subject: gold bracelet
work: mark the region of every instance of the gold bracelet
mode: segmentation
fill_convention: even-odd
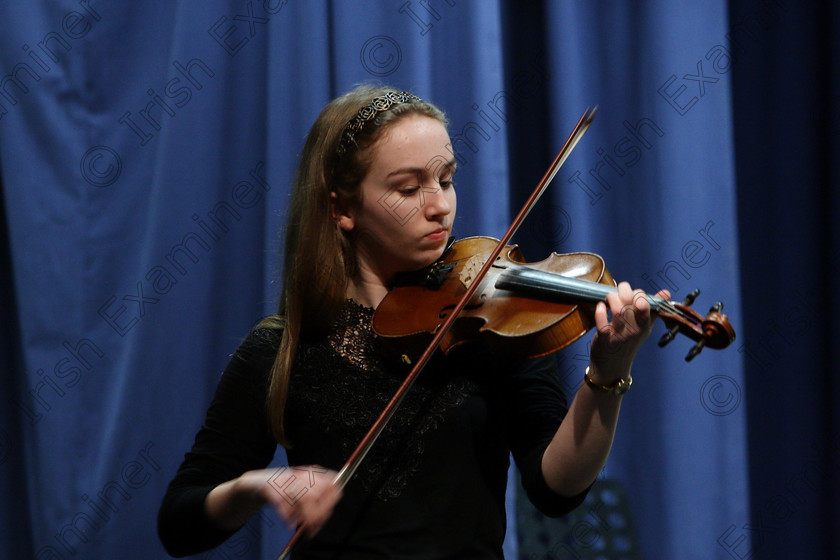
[[[591,380],[589,373],[590,368],[588,366],[585,371],[584,380],[588,386],[598,391],[604,392],[611,395],[621,395],[627,392],[630,388],[632,384],[632,376],[628,376],[627,378],[621,378],[612,384],[610,385],[601,385]]]

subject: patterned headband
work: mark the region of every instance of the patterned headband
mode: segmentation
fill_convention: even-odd
[[[349,122],[344,129],[340,143],[337,152],[339,156],[343,155],[351,145],[355,143],[355,136],[362,131],[367,122],[375,118],[381,113],[397,105],[417,101],[422,101],[419,97],[404,91],[391,91],[383,95],[373,98],[369,104],[361,108],[354,119]]]

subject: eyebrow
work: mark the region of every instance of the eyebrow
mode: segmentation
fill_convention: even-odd
[[[430,168],[428,167],[421,168],[417,167],[408,167],[404,168],[401,168],[391,172],[386,175],[386,179],[396,175],[407,174],[413,174],[422,173]],[[453,173],[456,171],[457,161],[454,157],[447,162],[441,165],[449,170]]]

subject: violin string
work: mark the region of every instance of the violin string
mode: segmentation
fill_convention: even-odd
[[[664,307],[668,312],[689,322],[697,324],[696,318],[692,316],[678,307],[676,302],[664,300],[658,304],[660,307]]]

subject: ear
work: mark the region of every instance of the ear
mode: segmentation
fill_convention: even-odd
[[[331,215],[333,219],[339,226],[343,230],[348,232],[353,230],[355,222],[349,211],[338,207],[338,198],[335,192],[330,192],[331,204]]]

